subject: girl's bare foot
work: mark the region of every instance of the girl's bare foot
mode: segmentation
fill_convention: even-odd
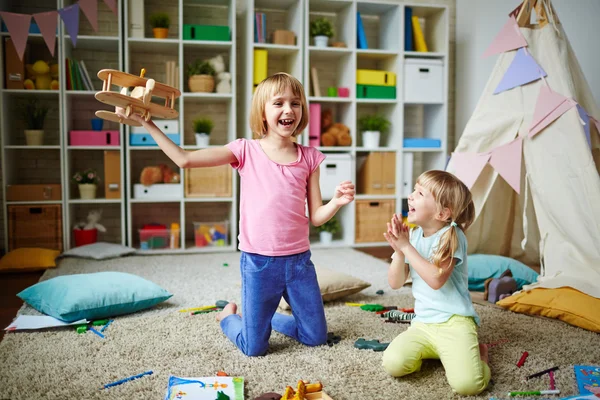
[[[489,365],[489,357],[488,346],[485,344],[479,344],[480,353],[480,357],[482,361]]]
[[[219,312],[216,316],[216,320],[219,321],[230,315],[238,313],[237,312],[237,305],[234,303],[228,303],[221,312]]]

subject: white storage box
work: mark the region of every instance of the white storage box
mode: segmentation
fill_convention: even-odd
[[[443,64],[442,60],[421,59],[411,59],[405,59],[404,70],[404,103],[443,103],[445,86],[443,74]]]
[[[320,184],[322,196],[323,199],[331,199],[335,193],[335,187],[344,180],[352,180],[352,164],[351,155],[347,154],[326,154],[326,159],[320,164]]]
[[[155,125],[162,131],[166,134],[179,134],[179,129],[178,120],[154,120]],[[137,134],[150,133],[142,126],[132,126],[130,132],[132,134]]]
[[[183,185],[179,183],[172,184],[172,183],[167,184],[163,183],[164,184],[154,184],[150,186],[146,186],[141,184],[134,184],[134,198],[137,199],[183,199]]]

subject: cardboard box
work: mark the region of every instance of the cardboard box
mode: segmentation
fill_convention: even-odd
[[[109,151],[104,151],[104,174],[105,196],[106,199],[121,199],[121,168],[120,151],[111,150]]]
[[[5,89],[24,89],[24,80],[25,78],[24,63],[20,60],[14,44],[10,38],[6,38],[4,47],[5,51],[4,59],[5,61]]]
[[[394,195],[396,186],[395,182],[396,156],[395,152],[370,152],[365,161],[360,168],[358,174],[358,193],[362,194],[381,195]]]
[[[377,70],[357,69],[356,74],[356,80],[357,84],[366,85],[392,86],[396,87],[396,75],[394,72]]]
[[[387,86],[363,85],[357,84],[357,98],[387,99],[396,99],[396,86]]]
[[[295,45],[295,36],[294,32],[287,30],[276,30],[272,33],[272,37],[271,40],[273,44],[288,45]]]
[[[232,168],[228,165],[221,165],[221,166],[202,168],[185,169],[184,175],[185,189],[185,197],[228,197],[232,196]]]
[[[194,40],[217,41],[227,41],[231,40],[229,26],[201,25],[183,24],[183,40]]]
[[[6,201],[58,201],[62,200],[62,188],[61,184],[21,184],[17,185],[6,185]]]
[[[82,130],[73,130],[69,132],[69,141],[71,146],[114,146],[116,147],[120,145],[120,133],[118,130],[104,131]]]

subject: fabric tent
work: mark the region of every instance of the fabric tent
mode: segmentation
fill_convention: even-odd
[[[485,165],[471,188],[476,208],[476,220],[467,233],[470,253],[498,254],[515,258],[527,264],[541,264],[541,274],[538,282],[525,288],[555,288],[568,286],[600,299],[600,137],[592,119],[584,127],[576,107],[572,108],[531,138],[528,134],[534,115],[538,96],[543,85],[549,86],[553,91],[576,101],[592,118],[600,119],[600,112],[562,26],[554,12],[546,26],[532,25],[518,28],[528,44],[527,50],[546,73],[547,77],[495,94],[493,94],[517,54],[517,49],[498,54],[496,64],[473,114],[460,138],[447,170],[458,175],[455,153],[484,153],[522,137],[520,193],[516,192],[489,162]],[[586,138],[585,127],[589,128],[591,146]]]

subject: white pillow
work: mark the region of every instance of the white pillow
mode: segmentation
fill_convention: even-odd
[[[69,250],[60,255],[59,257],[73,257],[93,259],[98,260],[102,260],[119,257],[135,253],[136,249],[118,244],[103,242],[97,242],[92,244],[76,247]]]

